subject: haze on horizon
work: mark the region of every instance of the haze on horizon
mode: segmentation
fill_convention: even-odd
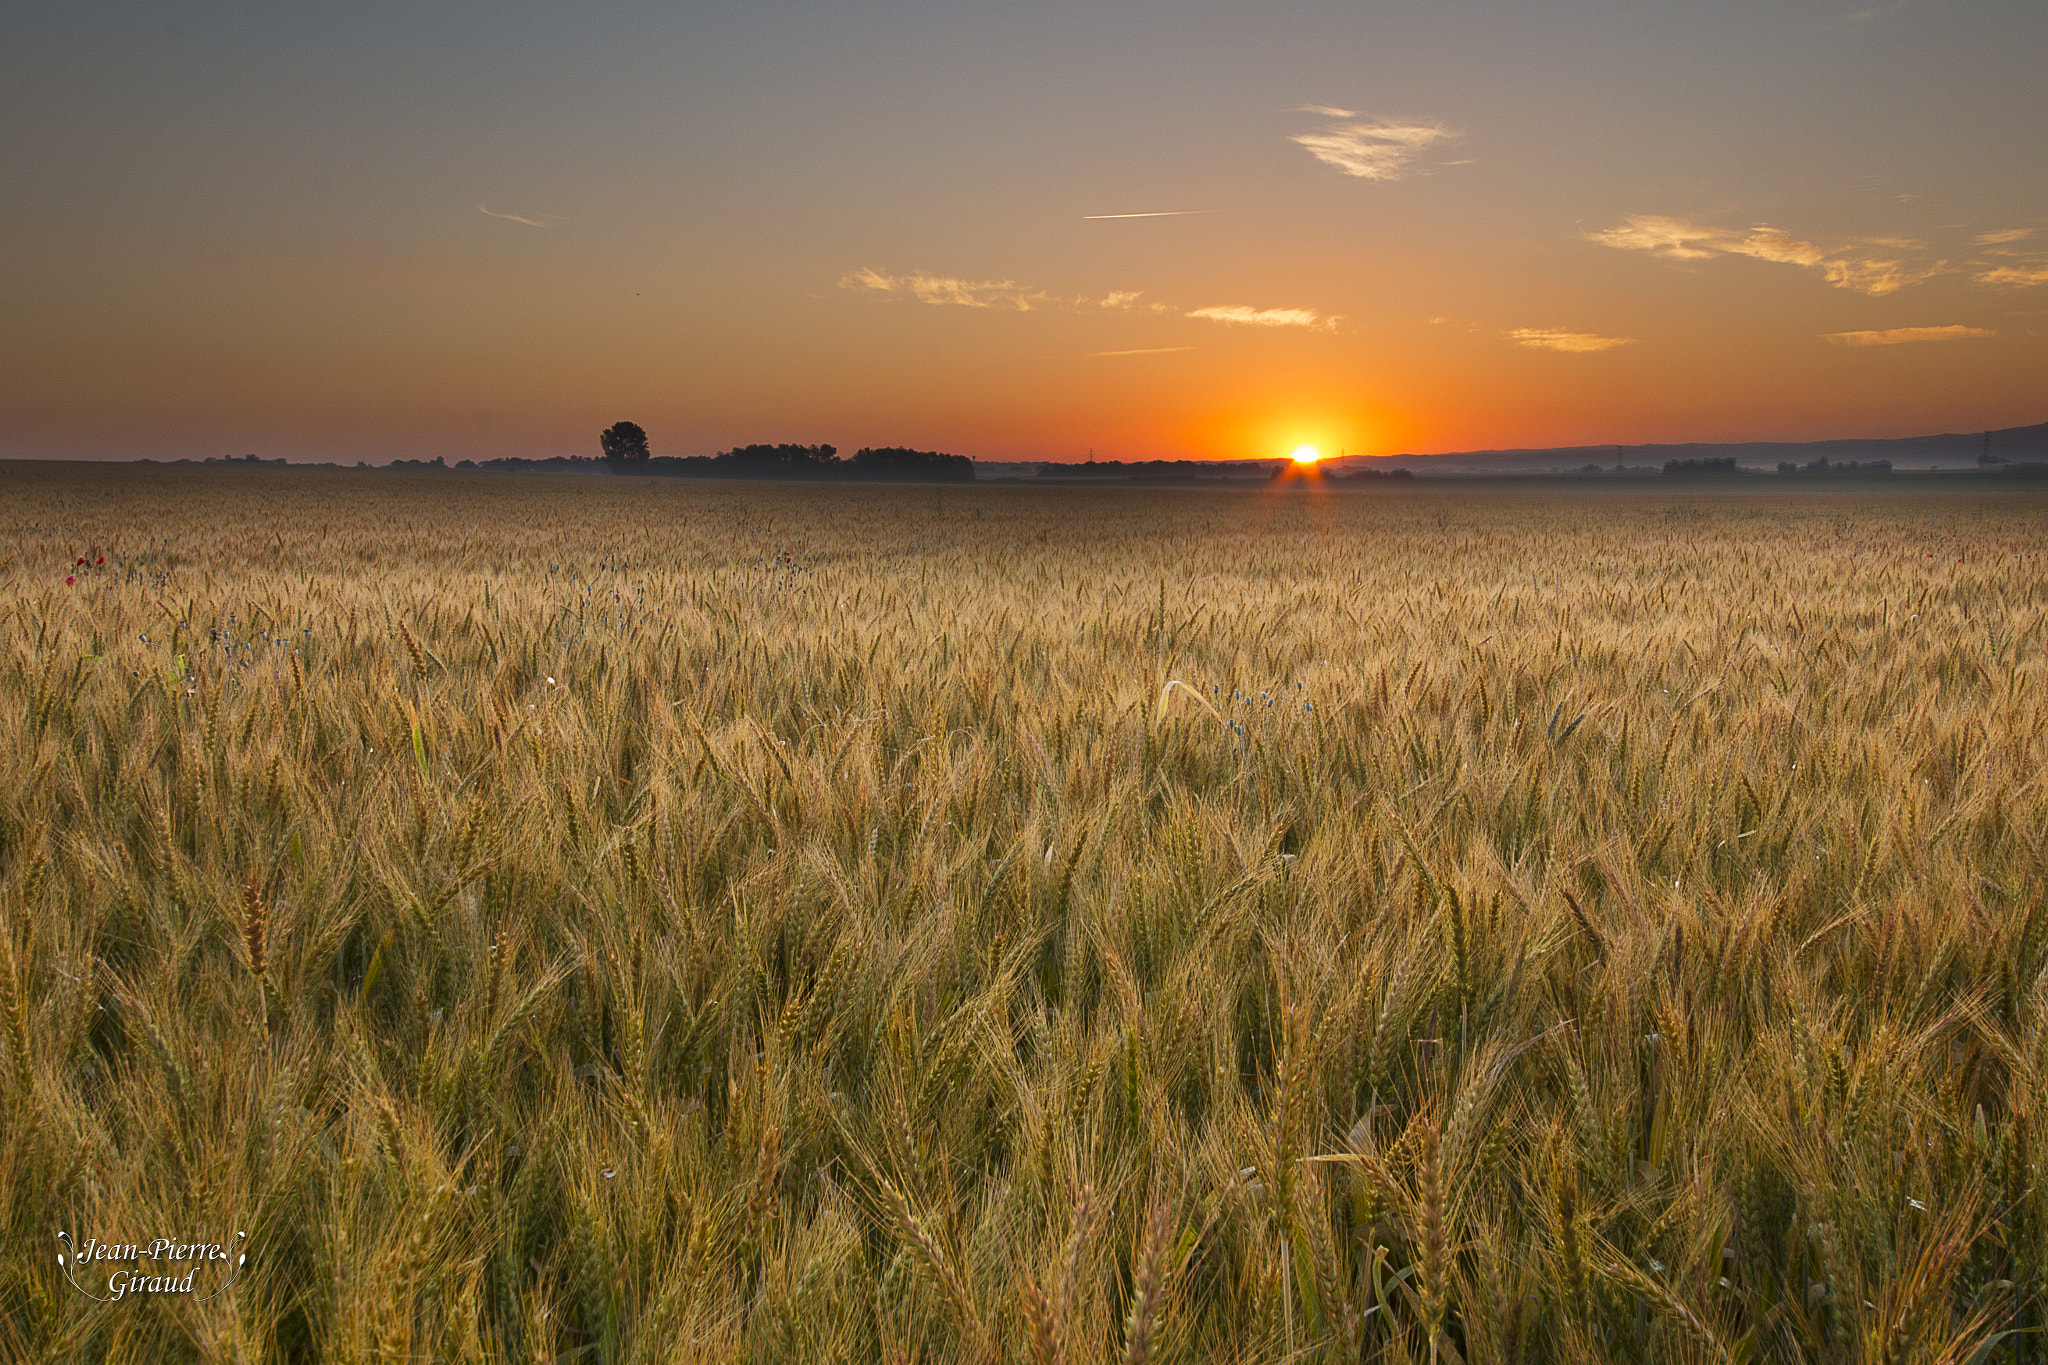
[[[0,59],[0,458],[171,458],[251,452],[313,460],[594,453],[597,430],[624,417],[646,426],[658,455],[701,454],[750,440],[912,445],[991,459],[1275,457],[1305,442],[1350,455],[1569,444],[1895,436],[2029,424],[2048,418],[2048,82],[2048,7],[2020,0],[1748,1],[1685,7],[1591,0],[1507,4],[897,3],[326,8],[87,3],[16,14]]]

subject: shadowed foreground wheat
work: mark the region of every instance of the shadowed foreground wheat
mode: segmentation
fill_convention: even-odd
[[[713,486],[579,478],[130,469],[8,474],[0,568],[0,984],[6,1055],[0,1143],[0,1356],[21,1360],[1500,1361],[2040,1361],[2048,1206],[2039,1182],[2048,924],[2042,499],[1867,495],[1212,494]],[[90,1302],[57,1273],[57,1234],[248,1240],[249,1269],[227,1295]]]

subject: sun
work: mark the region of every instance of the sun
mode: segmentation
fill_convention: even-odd
[[[1294,449],[1291,454],[1291,459],[1295,465],[1306,467],[1315,465],[1323,458],[1319,450],[1314,445],[1304,444]]]

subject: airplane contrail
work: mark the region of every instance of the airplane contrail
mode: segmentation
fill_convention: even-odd
[[[477,207],[480,212],[486,215],[538,228],[548,228],[552,226],[552,222],[539,218],[512,213],[501,212],[492,210],[480,203]],[[554,216],[547,215],[546,219]]]
[[[1172,216],[1189,216],[1214,212],[1209,210],[1197,210],[1193,211],[1174,211],[1114,214],[1084,215],[1084,220],[1126,219]]]

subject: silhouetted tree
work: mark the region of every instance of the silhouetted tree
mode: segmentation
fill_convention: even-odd
[[[973,463],[968,457],[899,447],[864,448],[856,452],[851,463],[856,476],[870,479],[960,482],[973,482],[975,477]]]
[[[835,447],[829,444],[812,445],[756,443],[716,454],[713,461],[719,472],[733,476],[755,478],[811,478],[830,477],[841,469]]]
[[[645,462],[651,457],[646,433],[637,423],[622,421],[614,424],[600,434],[600,445],[605,459],[617,470]]]
[[[1862,462],[1852,461],[1831,463],[1824,457],[1820,457],[1802,466],[1789,462],[1779,462],[1778,472],[1787,475],[1826,476],[1889,475],[1892,471],[1892,464],[1888,459]]]

